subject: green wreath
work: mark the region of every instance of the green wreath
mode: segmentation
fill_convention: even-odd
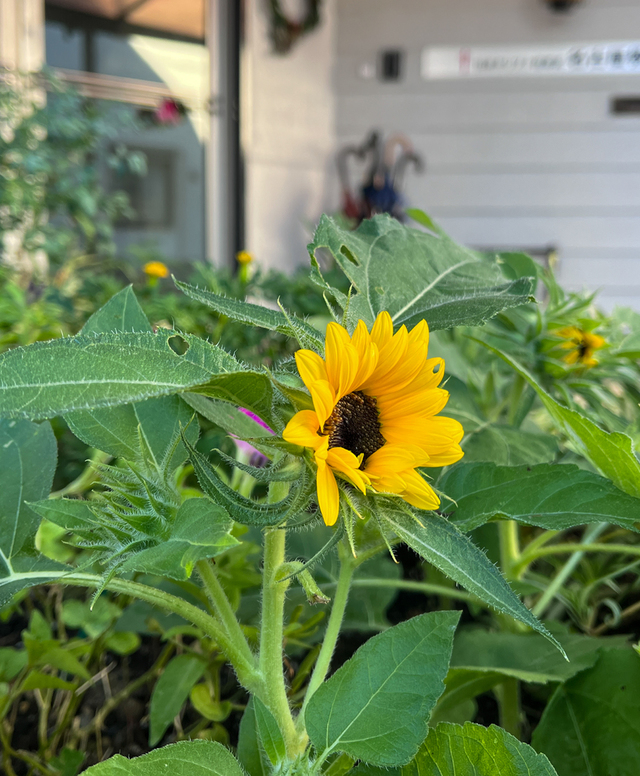
[[[307,11],[303,19],[298,22],[290,20],[281,7],[280,0],[269,0],[271,11],[271,36],[275,51],[282,54],[287,53],[301,36],[310,32],[319,24],[320,18],[319,11],[321,0],[307,0]]]

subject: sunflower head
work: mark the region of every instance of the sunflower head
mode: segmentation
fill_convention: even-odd
[[[336,476],[366,494],[368,490],[400,496],[412,505],[426,510],[439,507],[439,498],[417,469],[421,467],[441,467],[458,461],[463,454],[459,444],[464,433],[459,421],[438,415],[448,400],[448,392],[439,387],[444,375],[443,359],[427,357],[429,334],[427,323],[422,321],[410,331],[403,325],[394,335],[392,320],[388,312],[381,312],[370,330],[361,319],[351,337],[343,326],[331,322],[327,329],[324,359],[312,350],[300,350],[295,354],[299,372],[311,395],[314,410],[301,410],[288,423],[283,433],[285,441],[310,449],[317,468],[317,494],[319,506],[326,525],[333,525],[338,518],[340,491]]]
[[[599,349],[603,348],[606,344],[605,339],[601,336],[574,326],[568,326],[556,331],[555,334],[564,340],[559,346],[562,349],[567,351],[561,359],[569,366],[579,365],[586,368],[592,367],[598,364],[598,359],[594,357],[594,352]]]

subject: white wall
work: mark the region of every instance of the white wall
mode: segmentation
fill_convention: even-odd
[[[601,303],[608,307],[618,302],[640,308],[640,118],[609,115],[610,96],[640,94],[640,76],[531,77],[426,81],[420,77],[420,53],[425,46],[513,45],[640,39],[640,2],[636,0],[586,0],[569,14],[553,14],[538,0],[338,0],[337,31],[337,134],[339,144],[362,139],[370,128],[407,133],[428,162],[425,176],[407,175],[407,192],[412,204],[428,211],[458,240],[480,247],[558,247],[561,279],[568,288],[602,288]],[[379,49],[397,47],[406,50],[406,76],[399,84],[386,84],[359,76],[362,65],[374,65]]]
[[[272,53],[265,10],[267,3],[257,0],[247,2],[246,41],[242,75],[244,91],[242,109],[243,139],[246,167],[246,246],[262,266],[285,270],[309,262],[306,247],[319,216],[334,206],[337,199],[333,177],[335,143],[335,98],[332,75],[335,58],[335,0],[325,0],[321,6],[322,25],[297,42],[287,55]],[[295,2],[285,6],[297,11]]]

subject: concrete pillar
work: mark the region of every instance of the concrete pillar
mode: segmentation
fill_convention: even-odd
[[[41,69],[45,60],[44,5],[44,0],[0,0],[0,66],[21,71],[37,71]]]

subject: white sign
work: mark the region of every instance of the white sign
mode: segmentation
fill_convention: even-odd
[[[640,74],[640,41],[627,41],[560,45],[556,46],[524,47],[430,47],[423,49],[421,63],[422,78],[429,80],[435,79],[569,75],[624,74]]]

